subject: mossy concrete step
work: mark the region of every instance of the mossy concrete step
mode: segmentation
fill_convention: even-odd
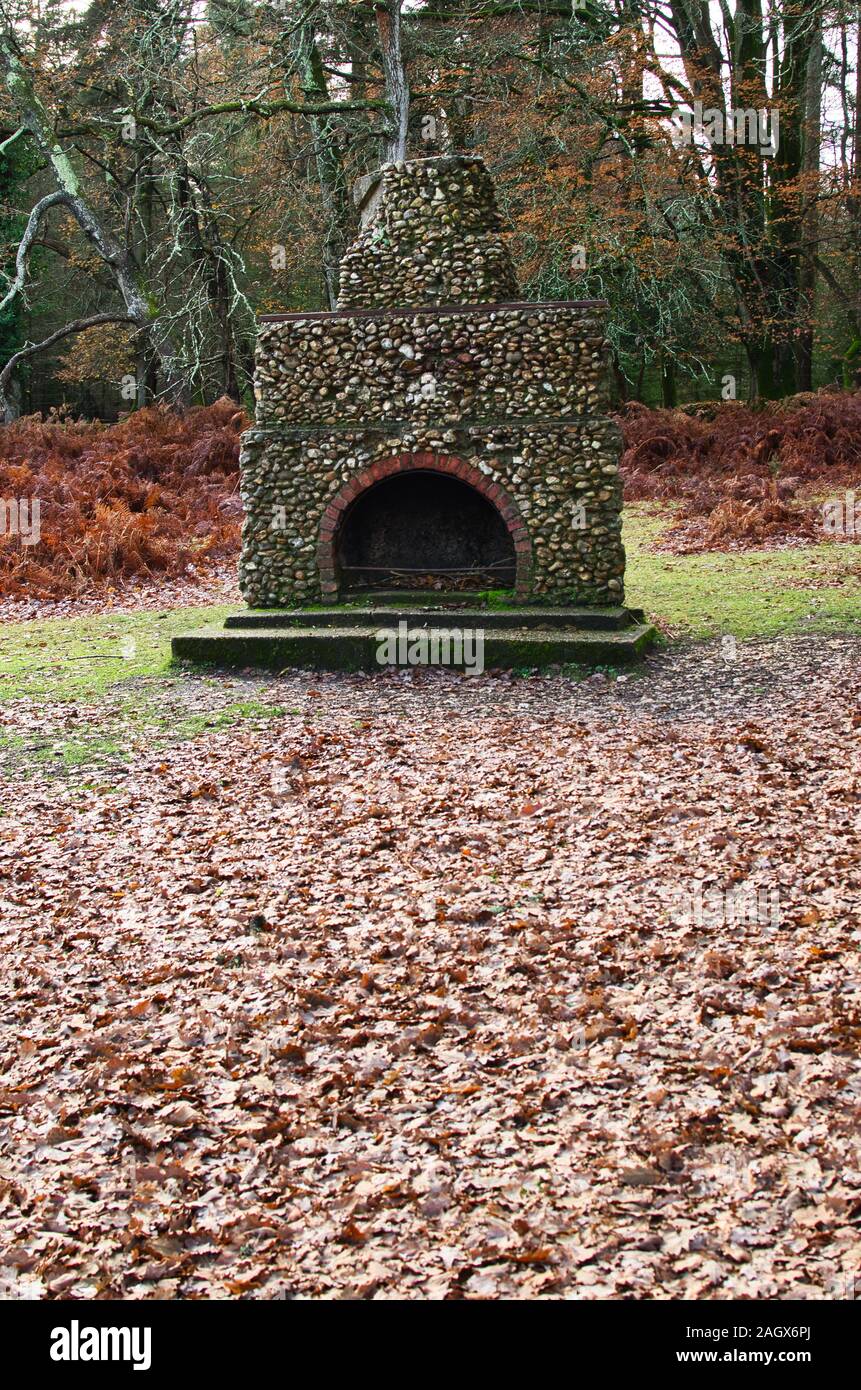
[[[228,616],[225,625],[231,629],[340,627],[396,626],[403,620],[411,626],[421,626],[496,629],[578,629],[615,630],[644,623],[643,611],[616,607],[597,608],[545,607],[436,609],[389,605],[335,606],[330,608],[308,609],[250,610]]]
[[[381,606],[458,608],[487,606],[489,590],[466,591],[399,588],[395,589],[367,590],[347,592],[341,602],[374,608]],[[514,590],[497,590],[494,597],[503,596],[506,601],[514,602]]]
[[[232,628],[207,627],[172,638],[173,657],[219,667],[282,670],[290,668],[355,671],[380,671],[390,663],[378,661],[380,623],[370,626],[295,628],[284,627]],[[485,631],[479,666],[485,669],[528,669],[568,663],[617,665],[634,661],[641,657],[656,637],[655,627],[645,623],[633,623],[624,629],[599,631],[580,627],[560,629],[521,628]],[[475,665],[475,647],[469,647],[466,664],[453,649],[447,661],[422,660],[414,664],[444,664],[460,670]],[[450,621],[444,625],[449,632],[457,632],[457,625]]]

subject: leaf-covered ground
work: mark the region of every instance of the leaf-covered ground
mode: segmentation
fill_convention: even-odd
[[[55,1297],[843,1297],[861,1268],[859,1122],[859,638],[836,636],[739,645],[676,646],[652,659],[643,678],[468,678],[442,673],[178,682],[214,726],[171,748],[136,749],[100,783],[38,765],[27,783],[6,781],[0,831],[0,1282],[14,1294]],[[714,893],[754,884],[771,906],[760,922],[693,908],[700,882]],[[285,711],[254,723],[219,729],[219,713],[242,697]],[[34,697],[8,710],[12,723],[54,726],[62,713]]]

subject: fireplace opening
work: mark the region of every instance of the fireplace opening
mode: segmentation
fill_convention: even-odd
[[[413,470],[384,479],[360,495],[344,516],[335,550],[342,589],[355,590],[380,587],[448,589],[503,588],[514,586],[516,569],[515,547],[505,522],[494,505],[470,485],[450,475],[431,471]]]

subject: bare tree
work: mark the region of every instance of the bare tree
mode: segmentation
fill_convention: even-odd
[[[55,137],[48,114],[18,53],[14,38],[8,28],[0,29],[0,62],[8,91],[22,126],[28,132],[43,156],[58,186],[56,192],[42,199],[32,211],[16,257],[16,274],[4,301],[4,305],[23,291],[30,252],[42,218],[50,208],[62,205],[71,213],[89,243],[110,271],[126,309],[125,318],[149,334],[163,373],[168,398],[178,404],[184,397],[183,381],[174,345],[148,294],[140,283],[128,249],[120,244],[82,193],[78,176],[70,159]]]

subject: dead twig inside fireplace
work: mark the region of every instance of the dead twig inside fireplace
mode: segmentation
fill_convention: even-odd
[[[515,568],[510,560],[501,560],[477,567],[429,567],[425,566],[409,567],[341,565],[342,571],[353,573],[368,573],[398,575],[416,574],[435,575],[451,574],[458,575],[483,574],[494,570]]]
[[[515,568],[510,560],[500,560],[483,566],[463,567],[409,567],[341,565],[345,578],[351,579],[354,589],[368,588],[380,583],[403,587],[457,591],[477,586],[506,588],[514,584]]]

